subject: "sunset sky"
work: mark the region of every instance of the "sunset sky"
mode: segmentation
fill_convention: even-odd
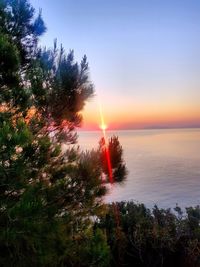
[[[97,129],[100,123],[99,106],[100,101],[107,126],[112,129],[152,128],[175,127],[200,127],[200,0],[136,0],[39,0],[30,0],[37,12],[41,8],[48,30],[41,40],[41,44],[52,48],[54,38],[58,39],[58,43],[62,43],[66,50],[74,49],[76,61],[80,61],[83,55],[87,55],[90,67],[91,79],[95,86],[95,96],[87,103],[83,112],[83,129]]]

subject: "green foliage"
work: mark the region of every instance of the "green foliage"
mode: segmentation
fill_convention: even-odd
[[[5,85],[13,86],[15,85],[17,81],[17,76],[16,78],[15,73],[18,69],[19,65],[19,56],[17,48],[11,41],[8,36],[0,32],[0,56],[1,60],[0,69],[1,76],[0,77],[0,88],[4,87],[4,90],[6,90]],[[7,100],[6,95],[5,93],[4,97],[6,101]],[[0,103],[2,103],[4,99],[0,99]]]
[[[34,67],[29,70],[28,77],[32,82],[32,90],[34,97],[34,101],[33,105],[37,108],[45,120],[45,124],[53,129],[54,129],[54,137],[61,141],[69,142],[69,135],[75,126],[80,126],[82,118],[79,112],[84,106],[86,100],[93,95],[93,84],[89,81],[88,70],[88,65],[86,56],[84,56],[80,64],[74,61],[73,51],[70,51],[68,55],[65,54],[63,48],[57,49],[57,45],[55,41],[54,49],[38,49],[36,59],[33,59],[32,64]]]
[[[47,30],[40,14],[35,16],[34,9],[27,0],[0,0],[0,7],[0,164],[0,266],[107,266],[109,259],[109,248],[106,243],[105,234],[100,230],[92,230],[94,219],[103,211],[102,197],[106,192],[105,184],[101,182],[102,164],[100,157],[100,151],[83,152],[67,146],[76,142],[76,136],[75,127],[81,124],[81,118],[80,112],[88,98],[93,95],[93,86],[89,79],[87,59],[85,55],[80,64],[74,61],[73,50],[66,54],[63,48],[57,49],[56,42],[53,49],[43,49],[38,47],[38,38]],[[119,158],[122,163],[120,152]]]
[[[117,136],[113,136],[110,139],[109,138],[107,144],[103,136],[100,141],[99,144],[100,160],[102,168],[102,172],[107,176],[106,181],[110,180],[109,179],[109,172],[108,157],[110,157],[112,171],[112,175],[115,182],[123,182],[125,179],[127,175],[127,169],[125,164],[123,160],[123,150]]]
[[[35,13],[34,9],[27,0],[1,0],[0,11],[0,31],[5,34],[9,36],[12,42],[17,46],[20,57],[21,62],[21,66],[23,69],[28,66],[30,58],[32,57],[34,50],[37,45],[37,41],[39,36],[40,36],[44,33],[46,29],[43,21],[41,17],[41,11],[35,19],[33,14]]]
[[[200,262],[200,241],[199,206],[193,208],[191,207],[186,209],[186,212],[183,217],[183,211],[178,207],[174,208],[178,213],[177,215],[169,209],[160,209],[156,206],[151,210],[147,209],[143,204],[136,204],[132,202],[121,202],[108,205],[107,213],[101,217],[98,225],[102,230],[106,231],[107,238],[111,251],[111,261],[110,266],[140,266],[189,266],[194,267],[199,266]]]
[[[109,252],[109,247],[107,244],[105,234],[99,229],[94,230],[90,228],[85,230],[85,233],[79,233],[78,235],[74,236],[74,240],[69,250],[66,250],[66,254],[61,266],[80,266],[84,267],[91,266],[104,267],[109,266],[110,255]]]

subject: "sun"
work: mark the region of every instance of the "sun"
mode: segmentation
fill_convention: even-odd
[[[108,128],[106,124],[102,123],[99,127],[101,128],[99,129],[102,129],[104,131]]]
[[[101,122],[99,126],[99,127],[105,134],[105,130],[108,128],[106,124],[105,123],[103,114],[102,109],[102,107],[99,101],[99,109]]]

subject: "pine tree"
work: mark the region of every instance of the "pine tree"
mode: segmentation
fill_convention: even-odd
[[[88,232],[91,232],[92,218],[102,211],[102,197],[106,192],[106,185],[101,181],[102,165],[100,151],[82,152],[74,148],[63,149],[62,144],[74,144],[77,138],[75,127],[80,126],[82,119],[80,113],[88,98],[92,96],[94,91],[93,85],[89,79],[89,70],[86,56],[84,56],[80,64],[74,61],[73,50],[66,54],[62,46],[58,49],[55,41],[53,49],[38,48],[38,39],[45,32],[46,28],[40,12],[36,19],[34,10],[27,0],[0,0],[0,124],[0,261],[0,266],[76,266],[87,266],[91,256],[86,260],[80,259],[80,248],[86,245],[84,240]],[[107,256],[108,251],[102,234],[98,234],[97,242]],[[119,166],[121,163],[122,154],[120,149],[119,154]],[[120,170],[115,163],[115,171]],[[102,253],[100,249],[95,252]],[[88,242],[93,242],[91,237]],[[97,264],[101,266],[101,261]]]

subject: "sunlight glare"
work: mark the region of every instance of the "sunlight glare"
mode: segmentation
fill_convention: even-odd
[[[100,129],[105,130],[108,128],[106,124],[101,124],[100,127]]]

